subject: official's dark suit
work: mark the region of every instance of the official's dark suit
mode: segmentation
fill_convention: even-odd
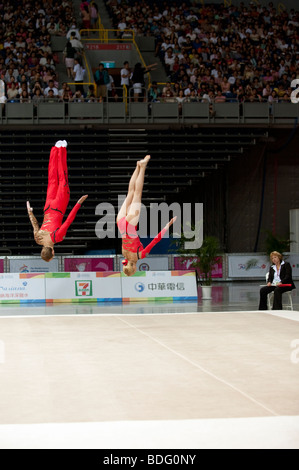
[[[273,310],[282,310],[282,294],[285,292],[296,288],[292,278],[292,269],[291,264],[285,261],[281,264],[280,273],[281,284],[291,284],[291,286],[289,287],[269,286],[265,286],[260,289],[260,297],[259,310],[267,310],[267,296],[270,292],[274,291]],[[271,266],[269,272],[268,282],[273,282],[275,271],[273,266]]]

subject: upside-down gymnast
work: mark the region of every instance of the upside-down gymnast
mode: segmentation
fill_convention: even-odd
[[[146,248],[144,248],[136,231],[140,216],[142,194],[143,188],[145,171],[147,164],[150,159],[150,155],[147,155],[144,159],[137,162],[136,167],[131,177],[129,184],[127,196],[120,209],[116,219],[118,228],[122,238],[122,254],[126,260],[122,260],[123,266],[123,272],[128,276],[133,275],[136,271],[136,264],[138,260],[146,257],[151,250],[162,238],[166,232],[176,219],[176,217],[172,218],[165,226],[162,230],[149,244]]]
[[[80,198],[71,211],[63,224],[62,223],[70,198],[70,193],[68,179],[67,156],[67,142],[65,140],[57,142],[51,149],[48,170],[48,183],[46,200],[44,208],[44,217],[42,225],[40,229],[29,202],[27,200],[27,210],[34,232],[34,238],[37,244],[42,245],[41,258],[48,262],[54,257],[54,244],[60,242],[64,239],[68,229],[75,218],[78,211],[82,204],[89,195],[85,195]]]

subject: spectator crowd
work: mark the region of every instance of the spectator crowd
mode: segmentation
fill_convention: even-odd
[[[36,103],[43,101],[52,101],[65,98],[74,99],[74,94],[66,83],[61,83],[56,70],[59,59],[58,54],[52,51],[51,43],[53,35],[63,37],[73,46],[74,52],[73,58],[74,62],[69,77],[74,80],[78,79],[78,85],[76,91],[80,88],[79,82],[82,81],[80,58],[83,48],[82,44],[77,38],[78,31],[72,1],[68,0],[57,2],[50,0],[39,1],[25,0],[18,2],[9,0],[0,3],[0,77],[2,85],[1,103],[18,101],[23,102],[32,101]]]
[[[207,2],[177,1],[161,2],[125,0],[108,0],[106,4],[112,18],[114,28],[132,29],[136,36],[150,36],[155,38],[156,56],[160,58],[165,68],[168,80],[167,86],[159,87],[155,82],[147,94],[151,101],[200,101],[205,100],[210,102],[237,101],[289,101],[292,90],[291,84],[294,79],[299,78],[298,56],[299,32],[299,12],[292,9],[288,11],[280,5],[279,12],[270,1],[267,6],[259,5],[255,2],[250,2],[247,7],[243,1],[238,5],[225,6],[224,2],[217,4]]]
[[[160,2],[148,0],[107,0],[106,3],[114,28],[118,29],[120,38],[129,30],[133,30],[136,36],[149,36],[155,38],[155,56],[159,57],[165,69],[168,81],[166,85],[159,85],[154,81],[146,95],[138,97],[136,90],[144,86],[141,79],[132,80],[135,71],[125,72],[130,67],[125,63],[121,73],[121,86],[126,85],[127,89],[134,88],[134,99],[166,102],[177,101],[180,105],[185,101],[207,101],[211,103],[227,101],[284,101],[288,102],[293,90],[291,84],[294,79],[299,78],[299,11],[282,8],[277,10],[270,1],[265,7],[255,2],[226,5],[194,1],[168,1]],[[5,100],[25,102],[31,100],[36,103],[45,100],[102,100],[110,97],[116,100],[122,99],[122,93],[116,93],[111,74],[107,83],[99,76],[97,95],[91,86],[85,95],[82,85],[84,73],[80,58],[83,50],[71,0],[56,1],[8,0],[0,4],[0,77],[4,86]],[[65,36],[67,44],[63,55],[68,77],[76,82],[75,92],[65,83],[60,83],[56,68],[60,60],[51,47],[52,36]],[[98,13],[95,1],[81,1],[80,8],[81,26],[87,29],[96,26]],[[144,75],[146,68],[140,75]]]

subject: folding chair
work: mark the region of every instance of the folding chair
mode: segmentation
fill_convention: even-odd
[[[282,301],[284,309],[293,310],[292,291],[287,291],[282,294]],[[273,302],[274,292],[270,292],[267,296],[267,306],[268,310],[271,310]],[[269,274],[268,272],[266,275],[266,283],[268,282],[268,278]],[[284,300],[287,296],[288,300],[288,303],[285,303]]]

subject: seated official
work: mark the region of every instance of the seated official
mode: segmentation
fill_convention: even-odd
[[[270,260],[272,264],[269,271],[269,277],[268,275],[267,285],[260,289],[260,295],[259,310],[267,310],[267,296],[269,293],[274,291],[274,298],[272,310],[282,310],[282,294],[286,292],[296,288],[294,283],[292,279],[292,269],[290,263],[283,260],[283,255],[276,251],[270,252]]]

